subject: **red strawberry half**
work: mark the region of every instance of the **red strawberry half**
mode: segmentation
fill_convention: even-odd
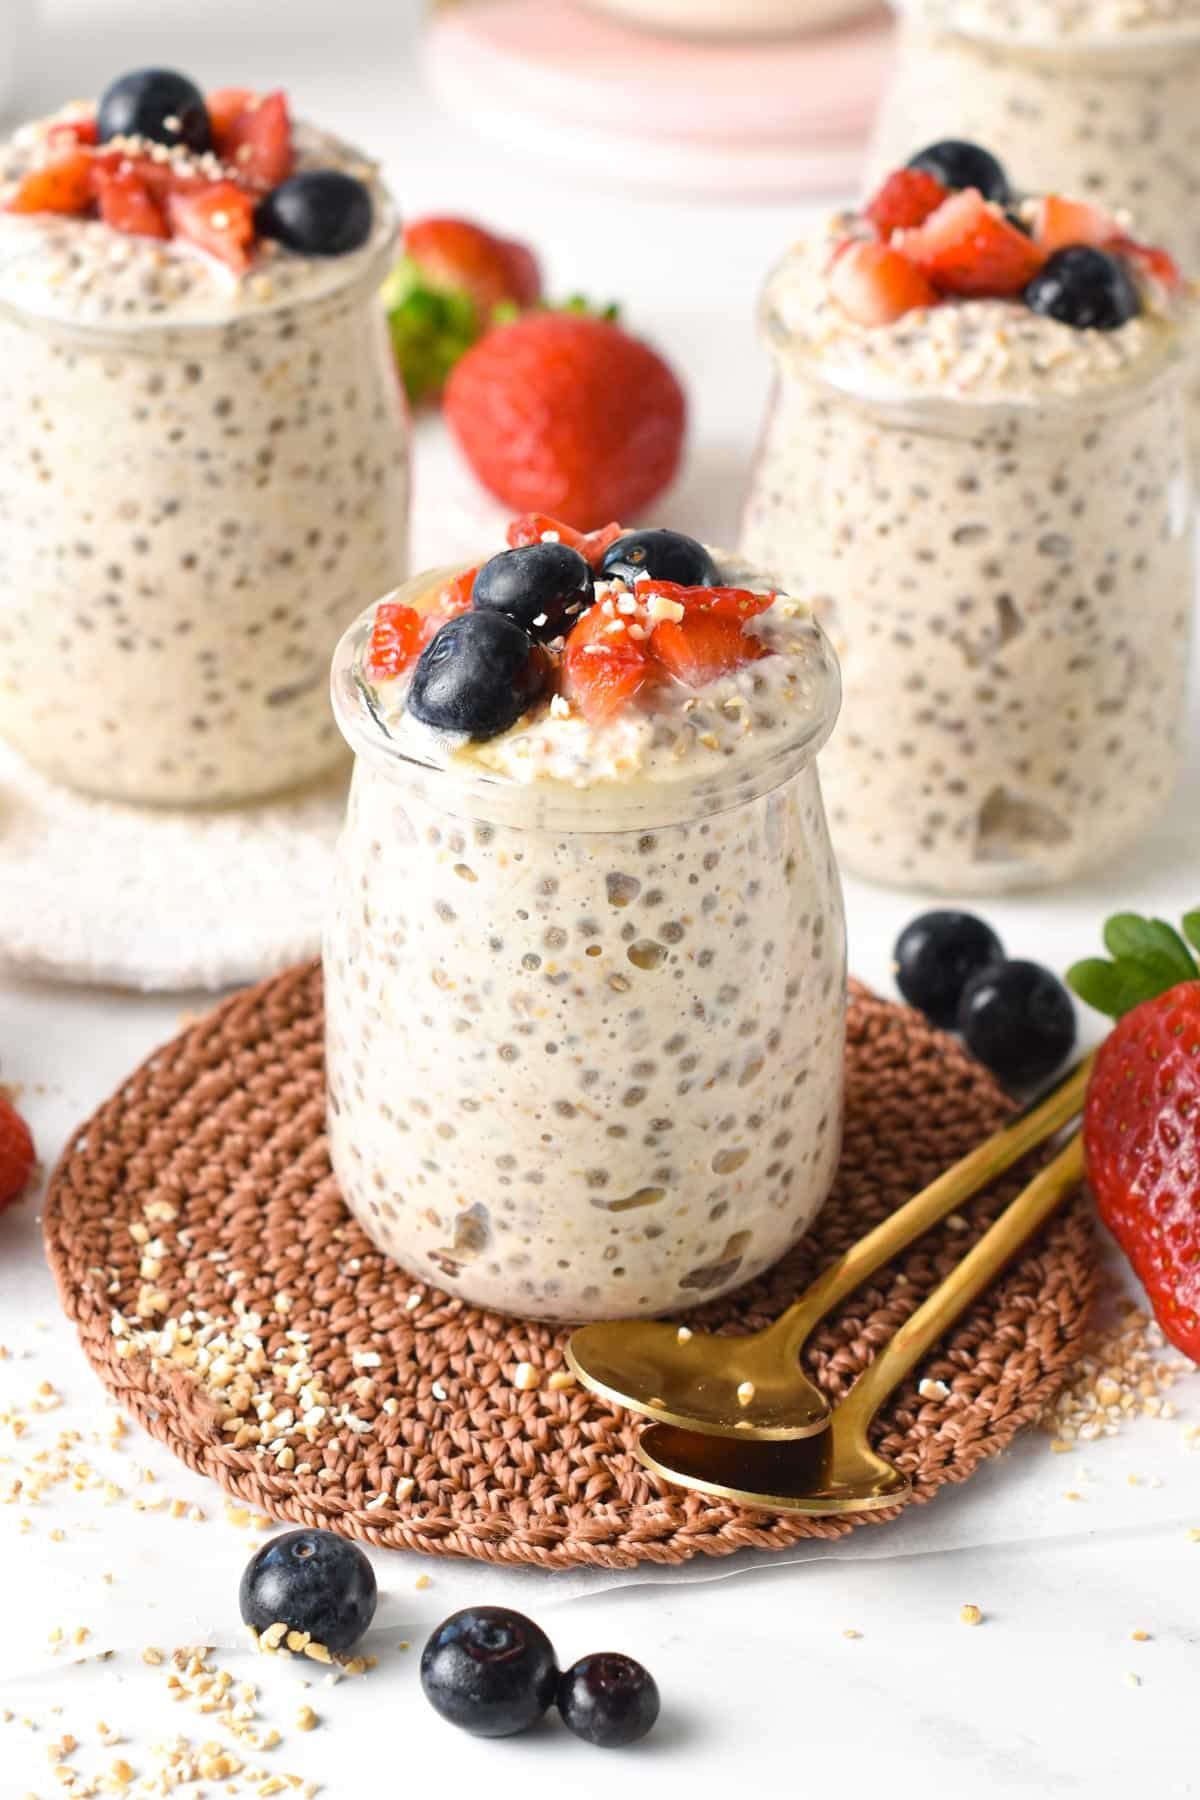
[[[29,1129],[6,1095],[0,1094],[0,1211],[19,1197],[28,1185],[35,1164],[35,1150]]]
[[[567,638],[564,659],[564,687],[567,696],[592,723],[601,723],[615,716],[638,695],[661,680],[661,670],[649,653],[647,639],[633,636],[628,619],[607,612],[603,605],[595,605],[580,619]]]
[[[697,609],[678,621],[664,620],[655,625],[650,640],[651,653],[667,671],[689,687],[700,688],[748,663],[770,654],[757,638],[744,633],[738,618]]]
[[[864,209],[864,214],[885,241],[894,231],[918,226],[948,198],[950,192],[935,176],[921,169],[906,168],[892,172]]]
[[[899,234],[894,245],[942,292],[970,296],[1010,297],[1020,293],[1045,262],[1045,251],[1006,218],[1001,210],[972,188],[950,196],[922,225]]]
[[[861,325],[872,327],[891,323],[913,309],[939,304],[939,293],[924,274],[900,251],[888,245],[865,241],[849,241],[840,247],[828,275],[829,293],[847,315]]]

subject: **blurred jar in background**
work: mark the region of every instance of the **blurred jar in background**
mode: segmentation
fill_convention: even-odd
[[[862,0],[588,0],[590,6],[649,29],[729,40],[801,34],[860,14],[866,9]]]
[[[36,0],[0,0],[0,118],[14,117],[20,108],[20,84],[25,71],[30,68],[36,19]]]

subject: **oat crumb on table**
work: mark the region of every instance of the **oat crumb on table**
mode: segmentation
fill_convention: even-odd
[[[966,1603],[960,1609],[959,1618],[962,1623],[971,1626],[979,1625],[983,1621],[984,1615],[979,1606],[972,1603]]]

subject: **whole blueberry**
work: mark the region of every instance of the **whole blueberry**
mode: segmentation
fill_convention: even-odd
[[[601,577],[609,579],[619,577],[631,584],[641,575],[690,587],[710,587],[718,584],[720,577],[715,564],[704,544],[685,534],[662,528],[655,528],[625,534],[614,542],[605,553],[601,566]]]
[[[343,171],[332,169],[309,169],[292,176],[268,193],[256,209],[256,227],[260,236],[278,241],[295,252],[316,256],[334,256],[346,254],[362,247],[370,237],[373,221],[373,205],[370,190],[361,180]]]
[[[501,612],[480,610],[459,615],[443,625],[422,653],[414,673],[406,705],[413,716],[438,730],[465,734],[479,742],[494,737],[514,725],[545,689],[549,676],[549,658],[525,631]]]
[[[540,1627],[520,1613],[499,1607],[486,1606],[459,1611],[444,1621],[428,1639],[421,1658],[420,1677],[424,1693],[437,1712],[451,1723],[480,1737],[505,1737],[527,1730],[541,1719],[555,1698],[559,1672],[553,1647]]]
[[[118,136],[137,136],[170,146],[182,145],[196,153],[208,151],[212,145],[211,125],[203,93],[190,79],[176,72],[159,68],[146,68],[127,73],[112,83],[103,94],[98,105],[97,130],[101,143]]]
[[[239,1601],[242,1620],[261,1632],[280,1622],[335,1651],[347,1651],[363,1636],[371,1624],[377,1605],[377,1588],[373,1569],[365,1554],[356,1545],[326,1530],[306,1529],[287,1532],[265,1543],[248,1564],[241,1579]]]
[[[950,139],[933,143],[910,158],[908,167],[927,171],[949,188],[958,190],[975,187],[986,199],[1005,206],[1012,197],[1007,177],[1001,164],[989,151],[969,141]]]
[[[1068,1056],[1076,1042],[1076,1019],[1070,995],[1054,973],[1030,961],[1013,960],[980,971],[968,981],[960,1004],[958,1024],[969,1050],[1005,1084],[1014,1087],[1032,1086],[1052,1074]]]
[[[659,1718],[661,1695],[653,1678],[641,1663],[621,1653],[595,1653],[582,1658],[560,1676],[557,1701],[564,1723],[577,1736],[599,1747],[623,1747],[644,1738]]]
[[[938,909],[918,916],[905,927],[896,942],[893,955],[896,983],[904,999],[940,1026],[952,1026],[956,1020],[965,984],[972,975],[1004,959],[1002,942],[987,924],[968,912]]]
[[[472,603],[476,609],[497,611],[512,620],[535,639],[548,641],[567,632],[574,618],[591,604],[594,597],[594,578],[589,564],[578,551],[553,540],[500,552],[481,567],[473,584]]]
[[[1122,259],[1091,246],[1079,245],[1056,250],[1027,285],[1023,297],[1026,305],[1035,313],[1046,315],[1077,329],[1115,330],[1139,315],[1142,309],[1139,291]]]

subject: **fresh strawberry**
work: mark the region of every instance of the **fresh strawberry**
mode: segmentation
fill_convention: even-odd
[[[541,272],[533,251],[519,242],[505,239],[466,219],[440,216],[417,220],[404,231],[404,254],[385,284],[384,297],[397,362],[414,405],[437,398],[456,363],[493,323],[500,308],[525,310],[538,304],[542,294]]]
[[[94,115],[81,115],[75,118],[58,121],[50,125],[47,131],[47,142],[56,149],[63,151],[82,146],[95,146],[98,142],[98,125]]]
[[[648,606],[655,597],[682,605],[688,613],[696,611],[742,620],[761,614],[770,608],[776,597],[776,591],[760,592],[729,587],[698,588],[647,577],[639,577],[635,583],[635,592],[639,603]]]
[[[700,688],[745,664],[768,655],[766,647],[755,637],[745,634],[738,619],[718,613],[697,610],[676,621],[664,620],[655,625],[650,638],[651,652],[661,666],[689,687]]]
[[[663,358],[611,321],[588,315],[548,312],[531,314],[491,331],[465,355],[451,376],[446,392],[446,416],[473,470],[483,485],[514,510],[545,511],[582,530],[596,521],[636,514],[665,488],[678,471],[687,421],[684,391]]]
[[[1144,1285],[1162,1330],[1183,1353],[1200,1363],[1200,969],[1183,939],[1166,922],[1124,913],[1108,920],[1104,938],[1113,960],[1091,959],[1070,969],[1067,980],[1086,1001],[1119,1020],[1100,1049],[1089,1081],[1084,1114],[1084,1145],[1088,1179],[1100,1211]],[[1200,950],[1200,910],[1185,918],[1184,931],[1191,944]]]
[[[1170,292],[1178,291],[1185,283],[1182,273],[1174,258],[1164,248],[1146,245],[1125,236],[1118,236],[1111,240],[1106,247],[1132,264],[1139,274],[1158,283]]]
[[[645,637],[636,637],[629,628],[632,622],[600,605],[593,606],[575,625],[566,641],[563,668],[565,693],[591,723],[603,723],[616,715],[640,694],[658,684],[662,671],[649,654]]]
[[[28,172],[21,180],[15,192],[8,201],[6,210],[20,214],[53,213],[80,217],[87,212],[92,198],[91,179],[91,158],[87,149],[75,147],[54,155],[43,165]]]
[[[893,232],[918,226],[948,198],[950,190],[928,171],[914,168],[904,168],[891,173],[863,210],[865,217],[875,228],[881,239],[887,240]]]
[[[8,1098],[0,1093],[0,1210],[4,1209],[21,1195],[27,1186],[35,1164],[35,1150],[29,1129]]]
[[[986,201],[976,189],[953,194],[921,226],[899,234],[894,245],[942,292],[981,297],[1008,297],[1021,292],[1045,261],[1045,251],[1006,218],[999,207]]]
[[[580,532],[558,520],[543,514],[527,513],[509,523],[506,541],[511,548],[525,547],[552,538],[578,551],[594,570],[598,570],[608,549],[624,532],[624,527],[615,522],[591,532]]]
[[[170,234],[163,208],[146,182],[133,168],[127,164],[112,170],[96,170],[95,179],[101,218],[113,228],[127,234],[166,239]]]
[[[872,327],[890,324],[911,310],[938,305],[939,294],[918,268],[895,248],[879,243],[851,240],[839,247],[827,278],[828,289],[832,297],[847,315],[861,325]]]
[[[220,91],[223,113],[220,132],[213,128],[214,144],[221,159],[235,168],[239,178],[267,191],[290,177],[294,164],[292,126],[286,95],[280,90],[261,97],[250,93],[235,110],[233,100],[238,90]]]
[[[252,196],[232,181],[224,180],[187,192],[171,191],[167,198],[168,220],[174,233],[189,240],[239,273],[249,267],[251,250],[255,240],[255,203]]]
[[[1034,241],[1048,255],[1061,248],[1077,245],[1105,248],[1119,235],[1119,227],[1109,214],[1088,202],[1057,195],[1047,195],[1037,202],[1032,221]]]
[[[424,621],[421,614],[409,606],[394,602],[382,602],[377,608],[365,659],[366,672],[378,681],[393,680],[417,659],[423,644]]]

